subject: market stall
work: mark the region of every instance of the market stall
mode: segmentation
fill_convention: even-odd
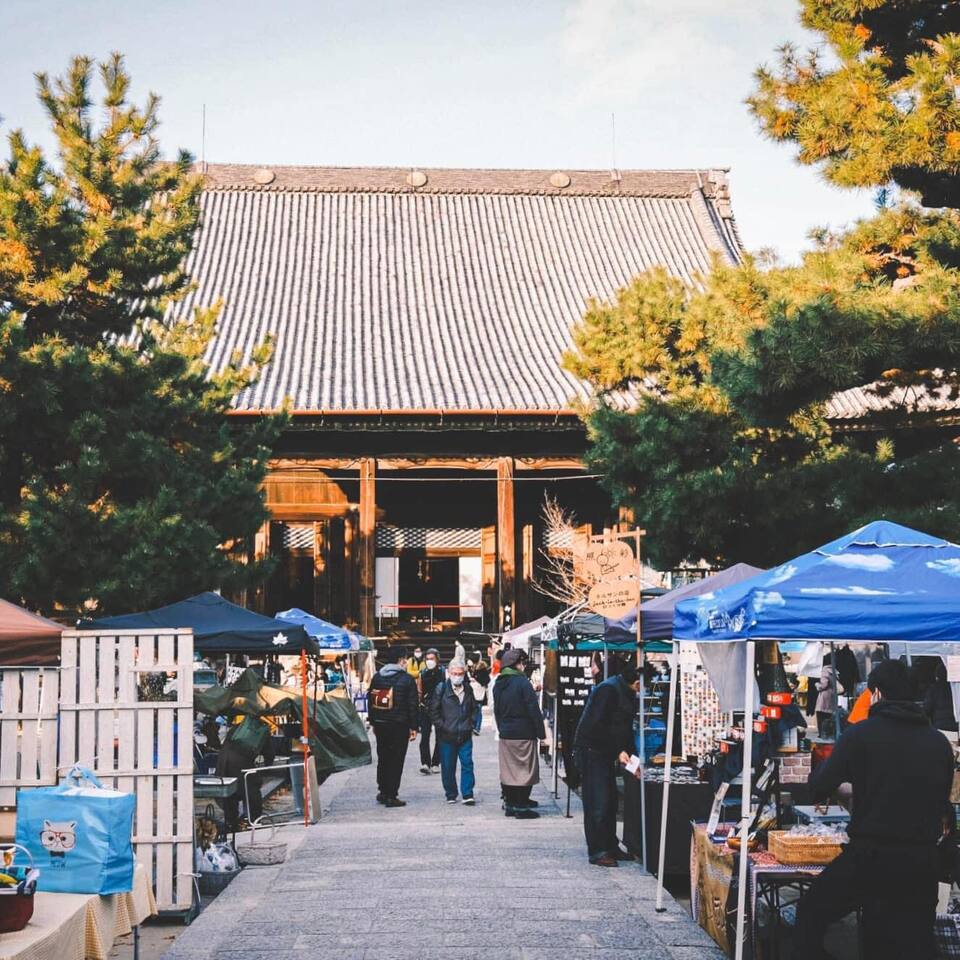
[[[645,839],[649,863],[658,863],[657,872],[668,874],[686,873],[689,868],[690,822],[708,818],[715,794],[703,764],[691,764],[673,777],[673,804],[668,811],[663,801],[666,791],[661,766],[646,767],[643,784],[645,803],[641,804],[641,784],[636,778],[624,777],[624,842],[630,852],[640,856]],[[651,684],[651,690],[662,694],[647,715],[652,715],[651,724],[665,720],[679,698],[685,735],[681,739],[681,756],[701,759],[714,748],[715,734],[721,723],[726,723],[706,676],[699,664],[674,663],[671,670],[669,692],[657,690],[665,684]],[[640,604],[645,652],[670,652],[675,606],[683,600],[717,590],[761,573],[761,569],[745,564],[737,564],[705,578],[684,585]],[[636,614],[635,610],[623,619],[605,621],[604,637],[609,642],[621,642],[636,637]],[[674,733],[649,729],[646,740],[670,745],[673,754]],[[646,809],[646,830],[641,837],[641,807]],[[661,831],[667,837],[662,857],[660,839]],[[736,810],[729,806],[724,812],[726,816],[736,816]],[[670,829],[660,827],[665,816]]]
[[[772,570],[726,588],[678,603],[674,618],[674,640],[710,644],[727,644],[724,660],[742,677],[744,724],[741,837],[746,838],[756,826],[752,804],[754,739],[751,722],[756,709],[755,650],[758,643],[806,640],[855,643],[960,644],[960,605],[957,601],[960,566],[960,546],[892,523],[880,520]],[[745,939],[751,857],[738,857],[735,957],[742,960]],[[766,852],[784,864],[776,845]],[[669,754],[665,778],[670,779]]]
[[[193,630],[195,650],[205,656],[230,655],[265,656],[297,654],[303,652],[314,655],[319,654],[319,647],[300,624],[264,616],[232,603],[214,592],[204,592],[191,598],[148,611],[96,619],[82,623],[83,629],[114,630],[170,628],[189,628]]]

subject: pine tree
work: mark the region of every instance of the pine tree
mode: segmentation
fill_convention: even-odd
[[[960,74],[960,3],[937,0],[801,0],[802,24],[821,35],[827,49],[802,53],[789,44],[780,49],[778,65],[757,70],[756,89],[748,102],[764,133],[773,140],[796,143],[801,163],[819,166],[829,180],[843,187],[884,187],[892,182],[907,190],[916,192],[927,207],[960,207],[960,98],[957,85]]]
[[[164,162],[157,138],[159,100],[151,94],[141,108],[129,100],[130,77],[117,53],[98,67],[103,92],[98,105],[93,98],[95,64],[78,56],[61,79],[37,74],[38,92],[56,138],[57,158],[52,162],[18,130],[9,135],[9,157],[0,168],[0,578],[6,595],[48,612],[93,609],[103,613],[140,609],[209,588],[238,586],[262,576],[261,568],[241,562],[244,548],[266,516],[261,489],[269,449],[281,422],[271,418],[241,432],[232,430],[225,416],[238,390],[254,382],[269,356],[268,343],[246,362],[236,357],[222,372],[212,373],[202,358],[215,329],[217,309],[197,310],[187,322],[168,321],[170,306],[190,292],[190,279],[183,266],[200,223],[200,181],[186,152]]]
[[[700,287],[687,288],[660,270],[640,276],[611,303],[591,305],[575,334],[575,348],[566,359],[568,369],[592,383],[596,400],[586,415],[591,439],[590,466],[600,472],[615,501],[630,506],[647,531],[652,562],[666,568],[689,560],[773,564],[881,516],[947,536],[960,537],[960,450],[924,410],[925,399],[955,400],[960,393],[960,214],[905,206],[886,211],[838,236],[824,236],[798,267],[762,267],[750,257],[740,266],[716,265]],[[863,385],[881,401],[897,389],[912,388],[907,400],[873,416],[864,430],[841,433],[825,419],[825,404],[836,392]]]

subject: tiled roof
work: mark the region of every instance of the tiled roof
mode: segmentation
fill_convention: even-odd
[[[951,397],[949,387],[929,390],[922,386],[898,386],[887,392],[879,392],[875,386],[848,389],[834,395],[826,404],[826,415],[828,419],[838,421],[862,420],[876,414],[898,411],[922,415],[950,414],[960,417],[960,402]]]
[[[270,334],[276,351],[260,382],[236,398],[238,410],[276,409],[289,397],[296,411],[382,410],[560,410],[586,394],[585,386],[560,368],[560,357],[590,297],[608,298],[644,269],[660,264],[687,281],[709,268],[712,254],[733,263],[740,252],[723,171],[540,171],[367,169],[209,165],[202,203],[202,228],[188,264],[197,288],[176,310],[183,316],[196,305],[224,301],[219,328],[207,358],[217,368],[236,350],[245,356]]]
[[[177,310],[223,300],[219,331],[207,357],[217,368],[236,350],[246,355],[269,334],[275,341],[274,358],[258,384],[237,398],[237,410],[273,409],[290,397],[295,411],[557,411],[588,395],[585,386],[560,368],[560,357],[590,297],[608,298],[643,270],[658,263],[688,282],[708,268],[712,253],[734,262],[741,252],[723,170],[580,171],[220,166],[207,166],[202,229],[189,264],[198,288]],[[923,414],[960,412],[960,405],[946,393],[899,387],[884,396],[867,386],[838,393],[826,405],[828,419],[849,422],[901,407]]]

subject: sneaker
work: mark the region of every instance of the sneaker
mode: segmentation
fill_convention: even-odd
[[[430,768],[429,772],[435,774],[439,774],[441,771],[440,767],[435,765]]]
[[[456,804],[457,802],[457,797],[452,797],[454,798],[447,798],[446,801],[447,804]]]
[[[602,856],[590,859],[590,863],[597,866],[609,868],[619,866],[618,860],[611,856],[606,854],[602,855]]]
[[[517,819],[530,820],[537,819],[541,816],[537,811],[524,807],[522,808],[514,808],[514,812],[512,815]]]
[[[462,801],[463,805],[475,805],[475,800],[473,796],[467,796],[469,797],[464,797]]]
[[[429,766],[423,763],[419,768],[419,773],[428,775],[432,772]]]
[[[395,798],[387,798],[384,802],[384,806],[391,808],[404,807],[406,806],[406,802],[398,798],[394,797]]]

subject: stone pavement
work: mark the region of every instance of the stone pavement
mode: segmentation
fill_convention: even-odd
[[[668,895],[665,914],[654,910],[655,880],[636,863],[609,870],[587,864],[579,806],[567,820],[542,783],[533,791],[543,816],[535,822],[505,818],[500,806],[495,739],[488,721],[482,735],[474,740],[478,782],[476,807],[445,804],[438,775],[420,775],[417,744],[410,745],[401,793],[408,807],[388,810],[376,803],[373,767],[334,776],[321,789],[330,808],[318,825],[284,831],[297,844],[282,867],[247,868],[177,941],[164,960],[478,960],[578,960],[690,960],[723,956],[708,937]]]

